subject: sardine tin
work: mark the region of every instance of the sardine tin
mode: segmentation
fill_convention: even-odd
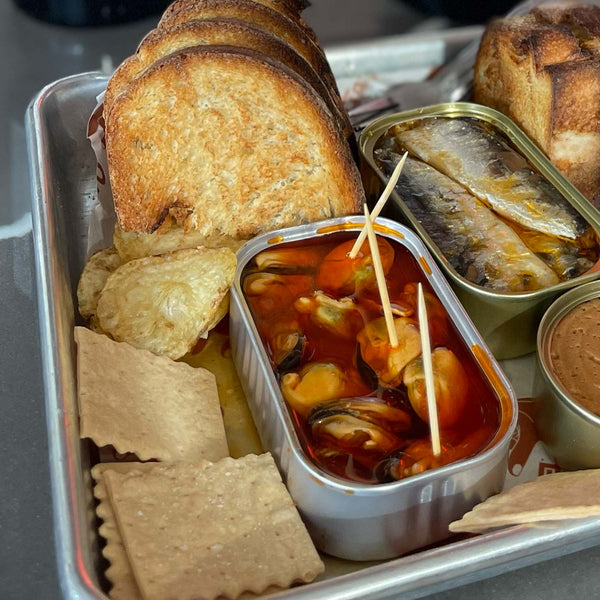
[[[588,411],[572,399],[553,375],[551,363],[551,342],[554,331],[559,321],[580,304],[596,298],[600,298],[600,280],[580,286],[569,291],[556,300],[548,309],[541,320],[537,338],[537,368],[534,386],[536,401],[535,421],[540,438],[559,466],[568,470],[600,467],[600,417]]]
[[[516,397],[508,381],[472,324],[427,250],[415,234],[404,226],[386,219],[377,219],[377,232],[405,246],[423,268],[423,273],[432,286],[490,385],[495,390],[501,409],[501,427],[486,449],[477,456],[395,482],[376,485],[359,484],[329,476],[318,468],[304,453],[242,291],[241,276],[245,266],[261,251],[276,244],[301,240],[342,230],[359,230],[364,224],[364,217],[344,217],[264,234],[247,243],[238,253],[238,266],[231,294],[230,317],[230,333],[233,358],[264,447],[273,453],[292,496],[318,548],[331,555],[352,560],[375,560],[394,557],[448,538],[448,524],[479,501],[500,490],[504,480],[509,441],[516,426]]]
[[[456,272],[423,227],[396,193],[392,193],[384,214],[410,226],[421,237],[449,280],[456,294],[496,358],[505,359],[517,357],[535,351],[537,328],[545,310],[558,295],[575,286],[597,279],[600,275],[600,263],[596,263],[588,273],[543,289],[516,293],[495,291],[472,283]],[[506,116],[490,108],[467,102],[456,102],[435,105],[389,115],[373,121],[361,134],[359,142],[361,169],[368,199],[376,200],[388,179],[375,162],[374,151],[378,141],[392,126],[431,117],[472,117],[489,124],[505,136],[514,147],[575,209],[592,227],[600,238],[600,214],[591,204],[550,162],[531,140]]]

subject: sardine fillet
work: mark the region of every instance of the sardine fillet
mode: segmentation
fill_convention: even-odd
[[[411,129],[395,128],[394,134],[405,149],[459,183],[498,213],[528,229],[574,240],[583,234],[587,226],[585,221],[554,187],[529,167],[524,159],[517,152],[470,120],[455,118],[432,118],[424,120]]]
[[[498,291],[517,292],[543,288],[556,284],[559,280],[556,274],[528,249],[514,231],[497,217],[484,205],[457,183],[435,169],[420,161],[408,157],[395,190],[452,266],[459,274],[472,282]],[[376,153],[386,172],[390,173],[400,157],[395,153],[383,150]]]

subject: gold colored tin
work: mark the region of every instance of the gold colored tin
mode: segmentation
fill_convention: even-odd
[[[394,190],[386,207],[386,216],[404,223],[417,232],[435,258],[471,318],[497,359],[505,359],[525,355],[535,350],[537,328],[544,312],[556,297],[571,288],[597,279],[600,275],[600,261],[591,270],[584,274],[543,289],[523,292],[499,292],[468,281],[453,268],[421,224]],[[386,116],[372,122],[363,132],[359,141],[362,174],[368,200],[374,203],[389,179],[375,162],[374,151],[378,142],[393,126],[428,118],[441,117],[451,118],[468,117],[477,119],[489,125],[510,143],[575,209],[591,226],[600,240],[600,213],[591,204],[550,162],[531,140],[506,116],[490,108],[468,102],[454,102],[435,105]]]
[[[550,454],[561,468],[568,470],[600,467],[600,416],[590,412],[576,402],[562,385],[554,373],[551,353],[553,336],[560,321],[580,304],[600,297],[600,280],[573,289],[563,295],[552,304],[541,320],[537,338],[537,369],[535,386],[536,398],[536,426],[541,439]]]

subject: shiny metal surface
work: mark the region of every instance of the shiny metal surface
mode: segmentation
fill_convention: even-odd
[[[453,286],[455,291],[497,359],[506,359],[527,355],[535,350],[538,325],[546,308],[560,294],[573,287],[598,279],[600,272],[597,265],[590,272],[543,289],[518,293],[498,292],[473,283],[457,273],[449,263],[418,220],[414,216],[396,192],[392,192],[387,214],[409,224],[422,238]],[[387,178],[376,164],[373,154],[378,141],[393,125],[411,122],[420,119],[439,117],[449,118],[472,117],[492,126],[500,135],[504,135],[512,145],[587,221],[600,238],[600,214],[582,195],[550,162],[527,136],[509,119],[497,111],[480,105],[467,102],[449,102],[385,116],[370,123],[361,135],[359,142],[361,158],[365,163],[362,178],[366,180],[367,194],[375,200],[387,182]]]
[[[92,29],[72,29],[40,23],[28,17],[9,1],[0,3],[0,73],[3,84],[0,94],[0,172],[3,184],[0,189],[0,333],[3,342],[0,357],[0,538],[0,595],[3,600],[54,600],[64,597],[59,584],[52,511],[46,424],[31,221],[31,195],[23,117],[30,99],[45,85],[65,76],[114,66],[134,51],[138,41],[156,22],[152,19],[121,26]],[[513,540],[499,548],[514,559],[508,564],[500,558],[488,568],[473,572],[469,568],[470,546],[454,550],[456,577],[450,587],[445,579],[444,554],[436,553],[426,559],[429,575],[417,591],[406,591],[401,598],[427,597],[431,600],[498,600],[507,598],[561,600],[566,597],[594,598],[600,585],[600,537],[593,523],[585,522],[555,536],[554,532],[542,532],[547,550],[540,554],[534,550],[531,532],[519,537],[519,553],[513,553]],[[439,27],[438,20],[425,21],[422,14],[396,0],[315,0],[305,16],[324,44],[353,44],[380,36],[398,35],[412,28],[427,29]],[[376,596],[381,584],[380,570],[375,568],[358,583],[353,575],[344,575],[343,586],[367,598]],[[398,574],[399,583],[411,576],[411,565],[407,562]],[[72,156],[72,146],[61,149]],[[60,202],[68,204],[69,198],[63,197]],[[338,18],[342,6],[344,19]]]
[[[303,517],[318,549],[330,555],[352,560],[377,560],[393,558],[433,544],[448,537],[448,524],[472,508],[474,504],[501,490],[504,482],[509,443],[517,423],[516,396],[507,378],[491,355],[429,253],[417,235],[406,227],[385,219],[378,219],[376,226],[378,234],[405,248],[421,268],[421,277],[430,284],[435,294],[446,310],[462,341],[481,370],[486,387],[496,395],[501,422],[491,445],[476,456],[385,485],[363,485],[329,475],[312,462],[303,449],[242,290],[242,272],[258,253],[287,242],[321,238],[337,231],[360,231],[364,226],[364,217],[344,217],[267,233],[248,242],[238,253],[238,265],[232,291],[230,317],[232,355],[264,447],[272,451],[284,476],[290,493]],[[402,590],[395,584],[394,571],[391,567],[385,577],[396,591]],[[415,581],[424,575],[412,556]],[[473,556],[473,564],[478,563],[478,556]],[[482,349],[479,356],[474,349]],[[333,579],[330,587],[335,590]]]
[[[101,558],[92,554],[94,530],[90,525],[91,488],[83,483],[89,483],[87,445],[79,437],[75,372],[76,362],[73,340],[75,287],[85,259],[88,219],[96,189],[95,158],[91,149],[76,141],[82,139],[86,142],[86,123],[95,103],[95,96],[106,87],[106,77],[84,75],[64,79],[45,88],[32,102],[26,115],[26,129],[32,173],[34,242],[38,282],[38,299],[52,492],[54,503],[53,515],[59,580],[66,595],[73,598],[98,598],[95,562]],[[73,177],[64,177],[69,171]]]
[[[471,28],[463,30],[463,34],[469,34],[472,38],[467,42],[454,54],[448,57],[447,61],[426,80],[418,82],[405,82],[394,85],[388,89],[383,97],[368,101],[353,108],[348,111],[352,123],[356,131],[361,131],[375,118],[380,118],[386,114],[414,109],[421,107],[448,102],[455,102],[469,99],[472,91],[473,68],[482,32],[482,28]]]
[[[90,541],[91,526],[86,509],[90,506],[89,481],[85,481],[87,447],[79,442],[75,417],[75,379],[72,335],[73,315],[73,286],[83,265],[85,246],[85,223],[95,185],[95,159],[83,135],[96,93],[106,84],[106,78],[97,74],[84,74],[62,80],[45,88],[31,104],[27,117],[33,175],[35,238],[39,288],[41,327],[52,483],[57,499],[55,511],[57,570],[64,598],[104,598],[97,590],[97,550]],[[354,571],[342,566],[343,575],[278,594],[273,597],[309,599],[328,597],[349,598],[392,598],[401,593],[402,598],[415,598],[477,578],[500,574],[507,566],[513,568],[600,542],[600,520],[589,519],[548,530],[522,527],[481,536]]]

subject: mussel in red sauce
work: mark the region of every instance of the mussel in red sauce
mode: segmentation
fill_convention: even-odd
[[[469,382],[465,371],[455,354],[447,348],[437,347],[432,352],[432,368],[433,372],[438,421],[441,428],[452,427],[460,418],[467,402]],[[429,415],[425,385],[425,377],[422,357],[418,357],[406,366],[403,376],[403,382],[406,387],[411,405],[419,417],[429,424]]]
[[[364,242],[355,258],[350,258],[349,255],[356,240],[352,239],[333,248],[323,259],[317,271],[316,286],[326,292],[340,295],[344,295],[360,293],[361,289],[376,286],[376,277],[368,241]],[[384,275],[388,273],[394,260],[394,251],[391,244],[381,237],[377,237],[377,243]]]
[[[477,454],[491,441],[499,426],[501,404],[423,273],[420,265],[408,249],[391,239],[376,236],[384,261],[384,268],[399,344],[393,349],[390,345],[370,253],[364,245],[354,260],[348,256],[358,234],[341,232],[298,242],[285,243],[264,252],[290,260],[289,266],[282,259],[263,261],[261,254],[246,267],[242,280],[245,297],[307,455],[324,471],[354,481],[377,483],[405,477]],[[432,453],[422,375],[420,335],[417,314],[417,282],[424,286],[427,307],[443,450],[436,458]]]
[[[392,407],[385,402],[373,397],[364,397],[335,400],[319,405],[311,412],[308,422],[315,439],[324,439],[328,445],[344,450],[360,449],[364,451],[387,452],[394,451],[402,441],[398,434],[404,433],[410,428],[412,419],[409,413],[401,409]]]

